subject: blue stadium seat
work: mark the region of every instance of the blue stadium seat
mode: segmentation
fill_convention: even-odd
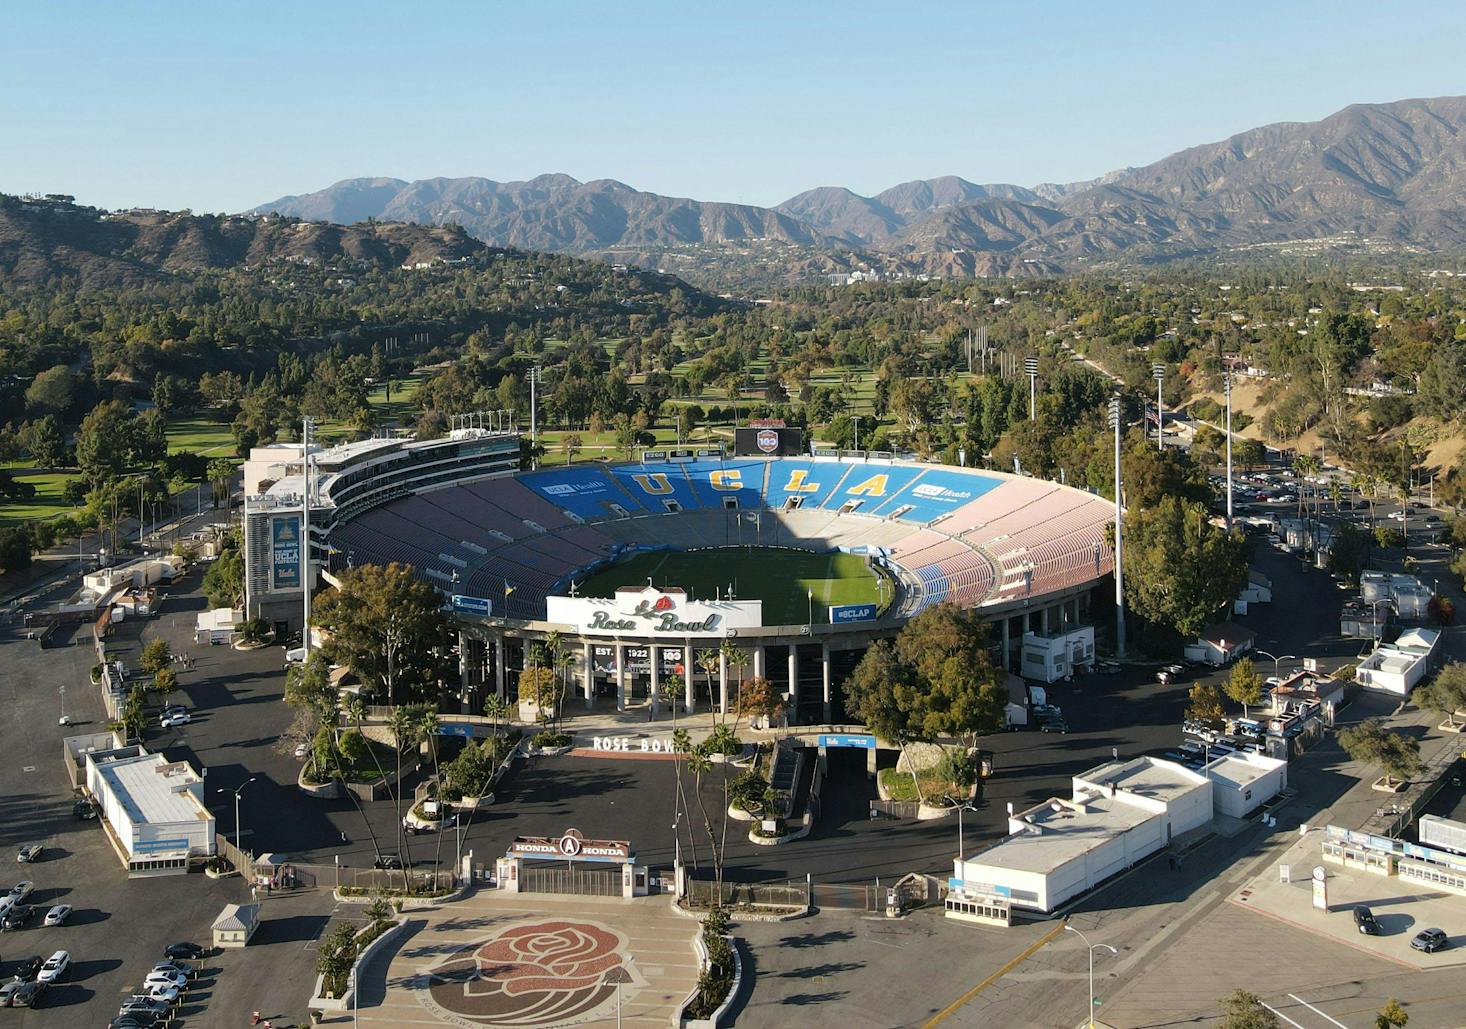
[[[912,482],[924,469],[914,467],[868,462],[850,466],[849,472],[822,505],[826,510],[837,510],[849,503],[859,503],[854,510],[864,514],[875,514],[882,505]]]
[[[766,505],[776,509],[783,508],[788,500],[796,497],[801,498],[801,508],[817,508],[843,478],[850,466],[831,461],[781,459],[771,463],[765,498]]]
[[[725,461],[701,460],[682,465],[704,507],[717,508],[724,506],[724,499],[730,496],[735,498],[740,509],[752,509],[762,506],[762,493],[766,470],[770,462],[759,460]]]
[[[888,500],[872,511],[862,504],[861,512],[889,516],[903,508],[909,508],[897,516],[900,520],[926,524],[967,504],[1000,485],[1003,479],[976,471],[968,472],[933,468],[924,470],[920,476],[910,481]]]
[[[610,505],[614,504],[633,513],[639,513],[638,503],[617,486],[601,467],[583,466],[552,469],[521,476],[519,480],[558,508],[569,511],[583,519],[592,520],[618,516]]]
[[[661,463],[646,465],[612,465],[611,472],[623,489],[650,511],[662,513],[669,511],[668,500],[674,503],[682,510],[695,510],[703,506],[680,464]]]

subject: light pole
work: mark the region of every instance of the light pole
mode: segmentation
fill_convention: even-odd
[[[1123,418],[1123,402],[1119,396],[1114,396],[1109,403],[1109,418],[1114,431],[1114,489],[1115,495],[1114,524],[1114,555],[1116,656],[1124,659],[1126,647],[1124,609],[1123,578],[1122,480],[1121,475],[1121,434]]]
[[[256,780],[259,776],[252,776],[233,790],[222,788],[216,789],[215,793],[233,793],[234,797],[235,825],[235,848],[242,853],[240,846],[241,829],[239,809],[240,795],[245,786]]]
[[[537,458],[533,447],[537,444],[537,395],[542,370],[540,366],[536,365],[530,368],[529,373],[531,392],[531,444],[532,468],[537,468]]]
[[[1157,434],[1158,450],[1164,450],[1163,425],[1163,383],[1165,375],[1165,365],[1158,363],[1152,366],[1152,374],[1157,384]]]
[[[1089,994],[1090,1000],[1088,1018],[1089,1029],[1095,1029],[1094,1012],[1096,1005],[1094,993],[1094,950],[1099,949],[1109,950],[1112,955],[1118,955],[1116,948],[1106,944],[1091,944],[1081,931],[1065,922],[1064,929],[1073,932],[1081,938],[1088,950],[1089,966]]]
[[[1027,357],[1024,363],[1026,372],[1030,379],[1030,405],[1029,420],[1033,421],[1036,417],[1036,381],[1039,363],[1037,357]]]
[[[309,661],[310,653],[311,569],[310,556],[310,509],[312,486],[310,438],[315,422],[309,417],[302,417],[302,451],[303,475],[301,535],[300,535],[302,598],[303,602],[302,645],[304,658]]]
[[[808,603],[807,626],[812,632],[812,588],[809,588],[807,595]]]
[[[1224,392],[1226,404],[1226,527],[1229,534],[1232,528],[1233,520],[1233,487],[1232,392],[1232,384],[1230,372],[1224,376]]]
[[[859,453],[859,425],[861,417],[859,414],[852,415],[854,423],[854,450]]]
[[[958,863],[964,862],[965,857],[964,833],[963,822],[963,812],[970,810],[976,812],[977,809],[966,803],[962,803],[957,806],[957,811],[959,818],[959,848]]]
[[[602,981],[616,986],[617,1008],[617,1028],[621,1028],[621,987],[632,982],[631,976],[626,970],[624,966],[619,965],[605,972]],[[628,955],[627,962],[635,959]]]
[[[1256,652],[1260,655],[1274,660],[1274,678],[1279,678],[1279,667],[1281,660],[1297,659],[1298,655],[1287,654],[1279,656],[1264,650],[1258,649]]]

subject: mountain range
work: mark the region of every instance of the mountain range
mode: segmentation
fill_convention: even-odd
[[[558,173],[512,183],[479,178],[404,180],[386,178],[350,179],[316,192],[281,198],[252,211],[343,223],[371,220],[459,225],[485,243],[657,264],[674,254],[695,264],[699,255],[732,254],[783,265],[786,277],[859,264],[958,275],[1070,270],[1109,262],[1149,261],[1300,241],[1338,243],[1367,241],[1432,250],[1466,247],[1466,96],[1353,105],[1321,121],[1276,123],[1174,154],[1147,166],[1126,168],[1087,182],[1037,185],[979,184],[954,176],[906,182],[869,197],[835,185],[811,189],[771,208],[661,196],[606,178],[585,183]]]

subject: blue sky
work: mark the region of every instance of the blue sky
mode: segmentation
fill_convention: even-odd
[[[107,207],[139,205],[228,212],[353,176],[485,176],[505,181],[557,170],[583,179],[612,177],[658,193],[772,205],[805,188],[838,183],[868,194],[907,179],[954,174],[979,182],[1069,181],[1140,163],[1267,122],[1318,119],[1350,103],[1466,93],[1459,46],[1466,37],[1466,4],[1451,2],[1006,3],[620,3],[250,2],[58,3],[9,4],[0,52],[0,192],[58,191]]]

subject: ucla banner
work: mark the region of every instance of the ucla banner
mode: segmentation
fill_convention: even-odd
[[[272,556],[272,587],[277,590],[301,587],[301,574],[300,527],[298,515],[273,517],[271,528]]]

